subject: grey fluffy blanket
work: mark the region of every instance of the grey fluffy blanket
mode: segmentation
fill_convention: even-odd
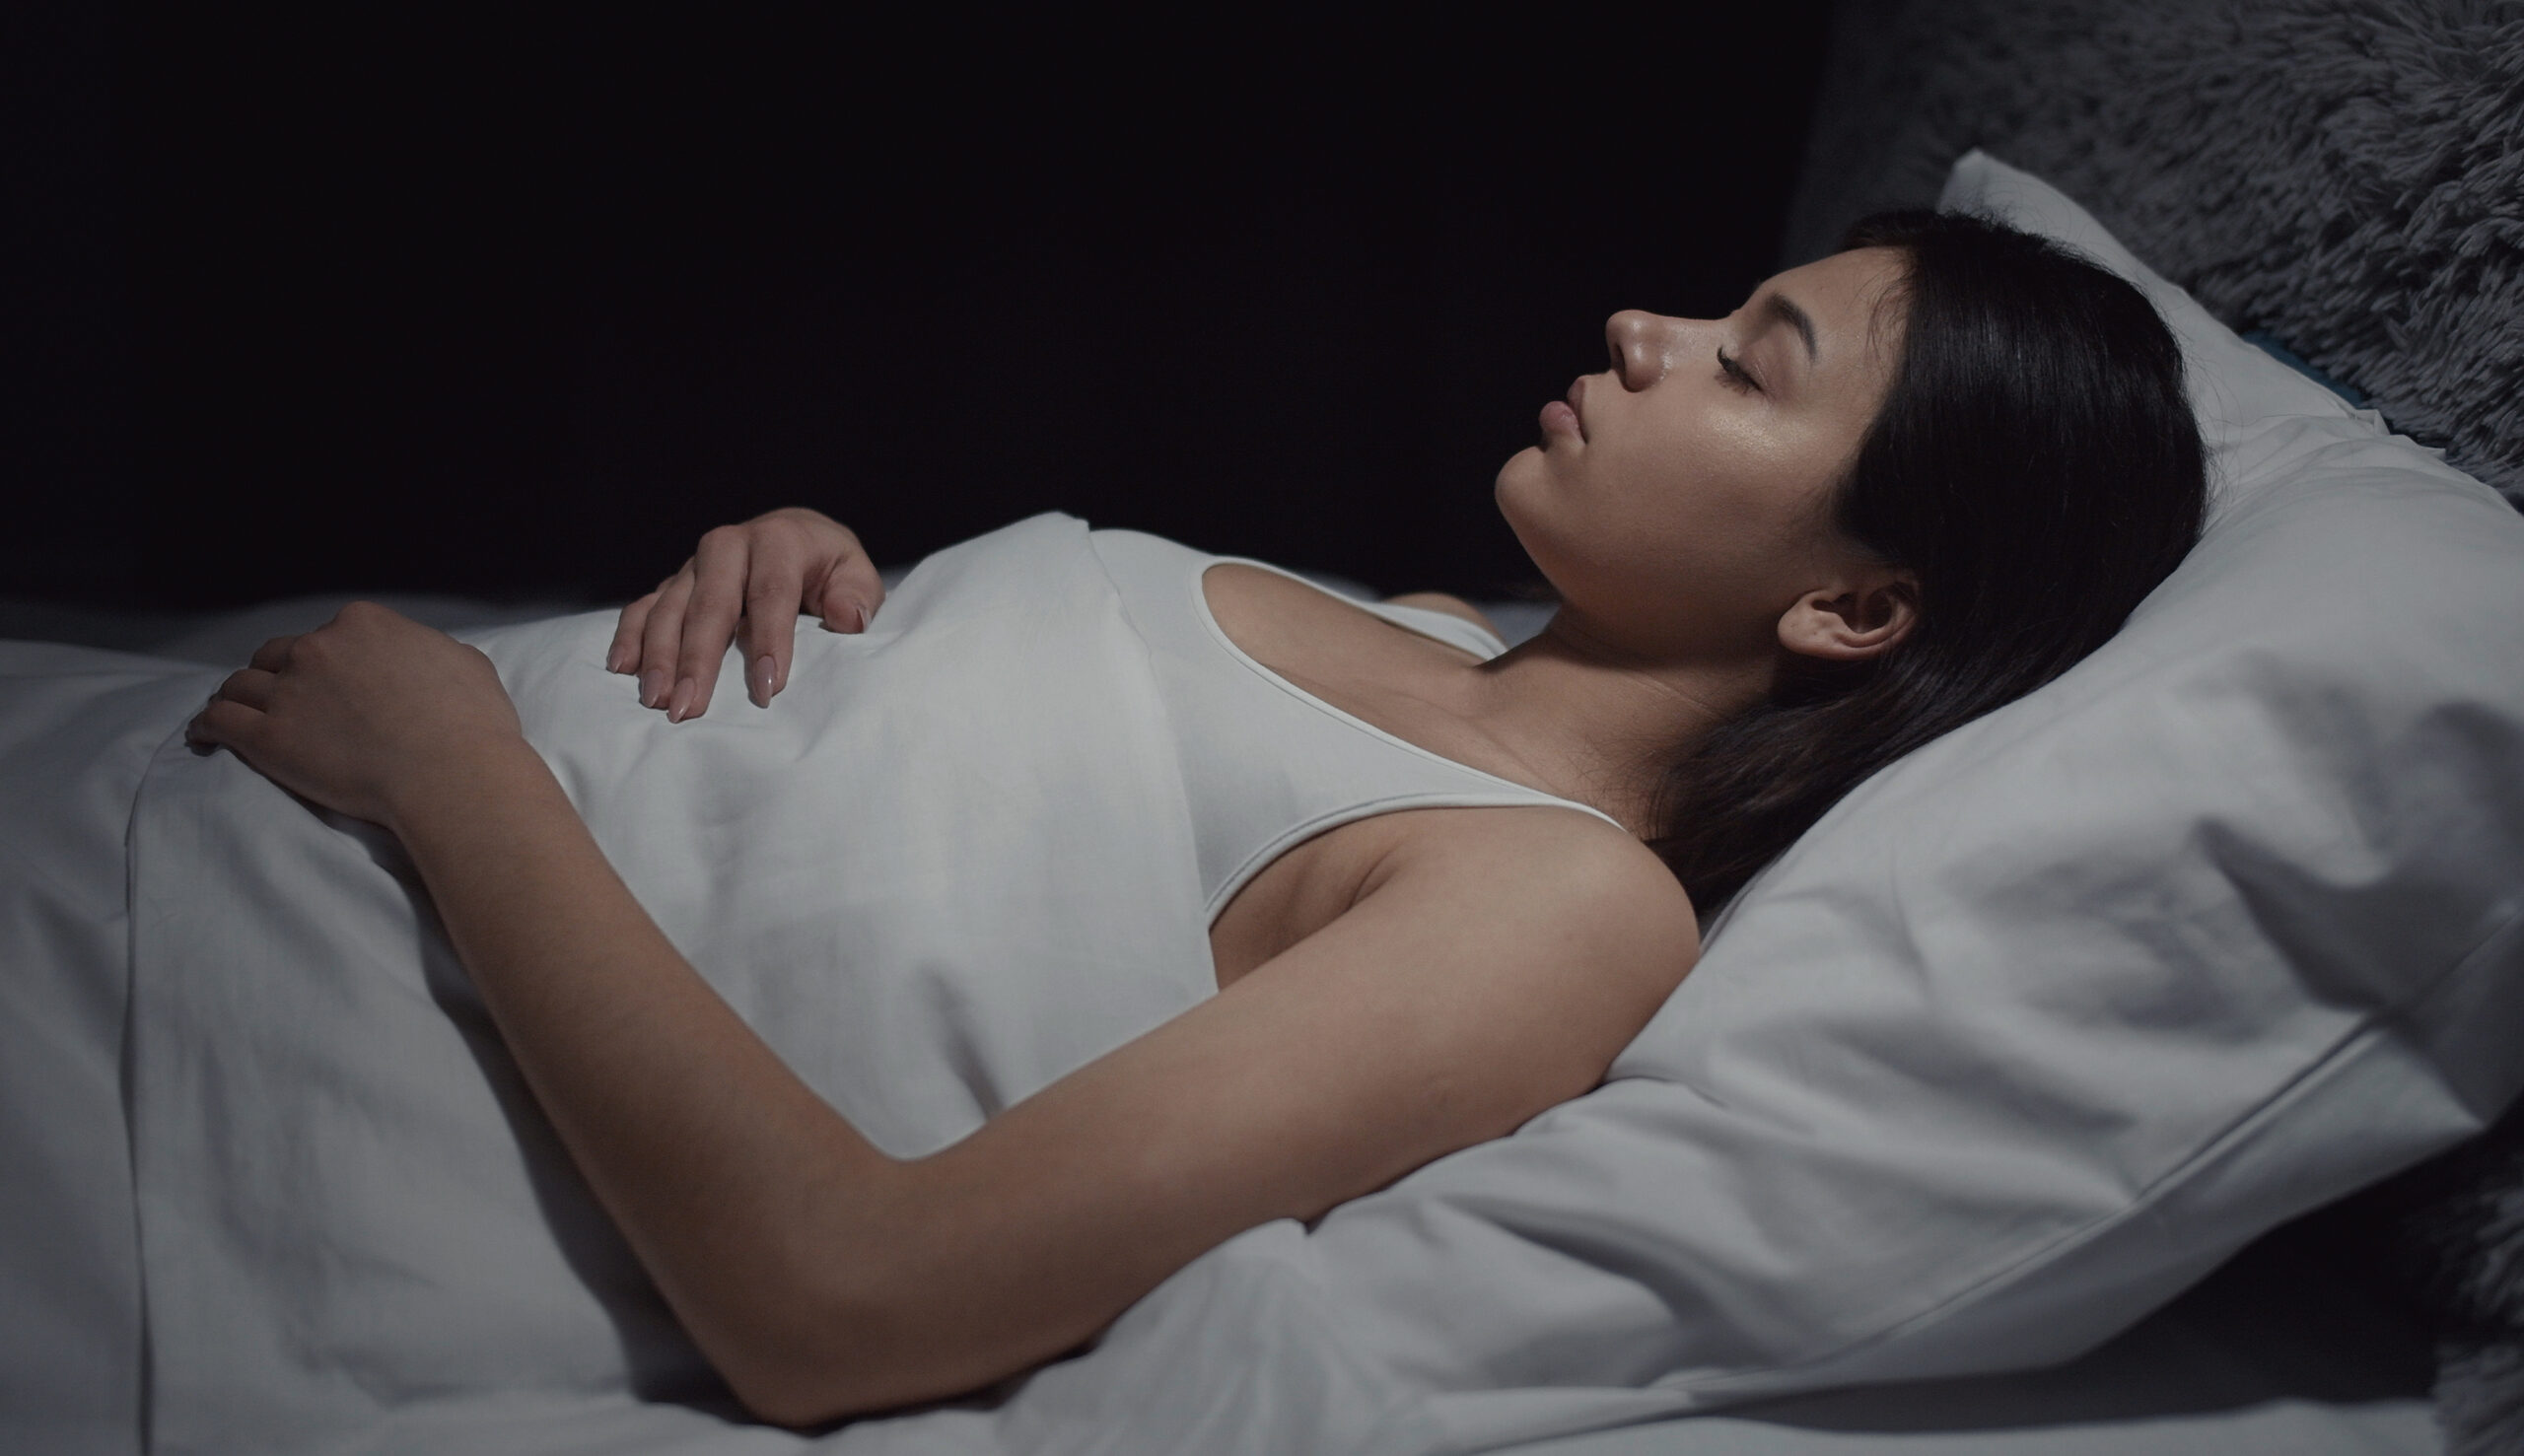
[[[2368,1199],[2383,1215],[2381,1229],[2392,1242],[2389,1266],[2431,1318],[2439,1343],[2436,1399],[2449,1456],[2513,1456],[2524,1449],[2524,1105],[2518,1105],[2483,1138],[2374,1192]]]
[[[2524,506],[2524,0],[1845,0],[1835,20],[1834,42],[1788,240],[1790,262],[1820,255],[1850,220],[1881,207],[1931,203],[1950,162],[1976,144],[2078,198],[2136,251],[2238,329],[2266,328],[2326,373],[2362,390],[2393,424]]]

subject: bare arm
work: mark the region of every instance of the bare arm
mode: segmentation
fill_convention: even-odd
[[[1602,825],[1550,808],[1432,811],[1489,817],[1492,833],[1415,838],[1380,864],[1354,909],[1207,1004],[1060,1080],[946,1151],[908,1162],[884,1156],[791,1073],[672,948],[607,864],[537,755],[476,703],[424,753],[408,740],[362,749],[404,752],[405,767],[367,786],[327,782],[327,742],[410,732],[423,705],[371,690],[362,709],[361,662],[422,630],[368,608],[356,640],[242,674],[200,728],[302,793],[386,824],[402,838],[518,1062],[581,1167],[701,1347],[754,1412],[798,1424],[963,1391],[1071,1349],[1184,1263],[1242,1229],[1278,1216],[1310,1216],[1587,1089],[1688,966],[1697,946],[1688,904],[1654,860]]]

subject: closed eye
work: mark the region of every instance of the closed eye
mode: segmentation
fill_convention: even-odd
[[[1723,347],[1719,345],[1717,355],[1721,381],[1731,387],[1748,392],[1762,392],[1762,387],[1758,381],[1746,370],[1738,360],[1728,356]]]

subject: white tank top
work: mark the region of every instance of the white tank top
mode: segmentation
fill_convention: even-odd
[[[1090,543],[1114,583],[1129,621],[1149,647],[1157,686],[1183,772],[1207,918],[1213,920],[1251,877],[1296,844],[1344,824],[1381,813],[1416,807],[1559,805],[1618,823],[1598,810],[1467,766],[1382,730],[1301,690],[1234,646],[1212,614],[1202,585],[1208,567],[1231,560],[1305,581],[1265,563],[1212,556],[1150,534],[1108,529],[1090,532]],[[1505,643],[1480,627],[1447,613],[1386,603],[1353,602],[1369,613],[1487,660],[1505,652]]]

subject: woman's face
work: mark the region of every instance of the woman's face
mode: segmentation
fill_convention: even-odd
[[[1498,504],[1527,551],[1586,630],[1626,652],[1662,657],[1773,653],[1784,612],[1866,560],[1830,527],[1829,493],[1851,463],[1887,390],[1901,340],[1899,308],[1877,309],[1902,276],[1903,256],[1892,249],[1859,249],[1831,256],[1774,277],[1726,318],[1687,320],[1627,310],[1607,321],[1611,368],[1581,379],[1542,412],[1542,443],[1513,455],[1497,477]]]

